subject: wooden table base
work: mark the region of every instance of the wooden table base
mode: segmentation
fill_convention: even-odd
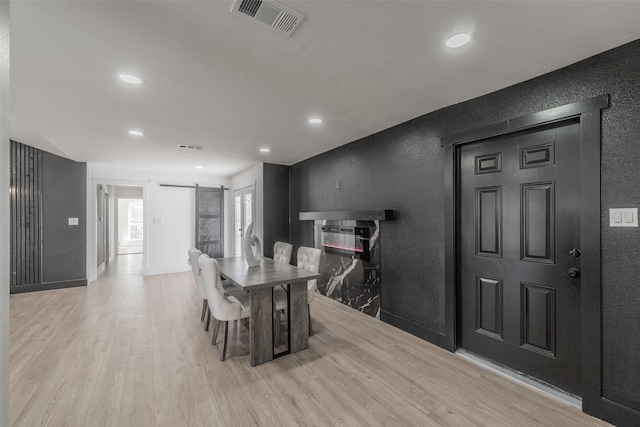
[[[273,324],[272,315],[273,317],[272,291],[272,287],[255,289],[250,291],[250,303],[251,307],[250,324],[250,346],[251,350],[250,359],[251,366],[255,366],[273,359],[273,328],[264,326]]]

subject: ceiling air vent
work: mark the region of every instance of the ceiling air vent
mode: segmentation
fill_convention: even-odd
[[[303,20],[305,16],[275,1],[249,0],[235,0],[231,12],[242,16],[254,22],[278,32],[290,36]]]
[[[179,144],[178,143],[177,148],[181,149],[190,150],[202,150],[203,148],[202,146],[183,144]]]

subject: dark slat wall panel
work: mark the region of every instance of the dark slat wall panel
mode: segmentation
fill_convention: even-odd
[[[10,218],[11,248],[10,264],[11,278],[10,282],[11,292],[18,291],[22,288],[40,284],[42,280],[42,253],[41,249],[42,239],[42,151],[11,140],[10,149],[10,162],[11,166],[10,181],[11,190],[10,197]]]

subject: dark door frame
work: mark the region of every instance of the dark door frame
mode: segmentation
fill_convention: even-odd
[[[533,129],[566,121],[578,119],[580,124],[580,147],[582,191],[582,205],[580,231],[582,255],[581,295],[582,313],[582,406],[585,413],[600,417],[604,410],[601,389],[601,249],[600,172],[601,110],[609,106],[609,95],[605,94],[543,111],[442,138],[441,143],[445,150],[444,174],[445,198],[445,328],[447,340],[447,348],[454,352],[459,346],[459,326],[457,321],[459,313],[458,239],[459,173],[460,156],[459,149],[461,145]]]

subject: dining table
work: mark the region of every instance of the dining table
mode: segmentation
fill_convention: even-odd
[[[252,367],[273,359],[282,355],[293,353],[308,348],[308,308],[307,281],[320,277],[319,274],[288,264],[276,262],[269,258],[263,257],[259,265],[255,266],[249,266],[244,257],[233,257],[217,258],[221,276],[229,281],[239,288],[249,293],[250,301],[250,363]],[[288,285],[288,347],[286,351],[274,355],[273,330],[273,288],[280,285]]]

